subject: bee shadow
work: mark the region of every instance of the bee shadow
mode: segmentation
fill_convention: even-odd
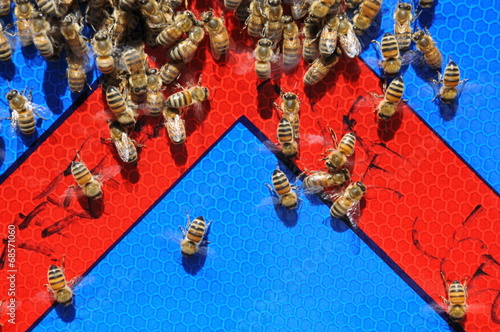
[[[435,9],[438,3],[438,0],[434,0],[432,6],[429,8],[424,8],[426,9],[421,8],[417,19],[420,26],[424,28],[429,28],[431,27],[435,17]]]
[[[5,160],[6,150],[5,141],[3,137],[0,137],[0,169],[3,164]]]
[[[178,167],[186,165],[188,156],[188,152],[185,143],[181,144],[175,144],[171,142],[170,143],[170,152],[174,161],[176,166]]]
[[[78,197],[78,201],[83,210],[89,213],[89,214],[93,219],[97,219],[101,217],[104,212],[104,192],[103,195],[100,199],[91,199],[83,195]]]
[[[438,80],[440,71],[432,68],[428,66],[423,57],[421,54],[420,58],[411,63],[411,65],[417,76],[423,80],[425,82],[432,82],[432,80]]]
[[[0,73],[1,77],[7,81],[11,81],[13,80],[16,73],[16,69],[15,65],[12,61],[6,62],[2,62],[4,61],[0,62]]]
[[[43,83],[42,87],[47,105],[48,108],[55,114],[61,114],[64,108],[60,97],[64,94],[68,86],[66,74],[67,63],[64,57],[60,57],[62,58],[57,61],[46,61],[47,65],[44,75]]]
[[[75,303],[72,304],[68,306],[65,306],[58,304],[55,306],[55,310],[57,314],[62,321],[66,323],[72,322],[75,319],[76,315],[76,310]]]
[[[258,95],[257,99],[258,103],[257,110],[262,119],[269,119],[272,117],[274,108],[275,107],[273,103],[276,98],[280,95],[280,91],[279,84],[271,84],[272,77],[271,79],[266,80],[257,85],[257,91]]]
[[[339,71],[335,68],[340,68],[341,64],[337,64],[337,65],[333,67],[334,69],[328,72],[325,78],[316,84],[312,85],[307,85],[303,88],[306,95],[310,105],[311,109],[314,113],[314,105],[324,97],[327,92],[335,93],[334,92],[337,85],[338,77],[337,72]],[[340,60],[344,62],[344,59]]]
[[[278,203],[276,204],[275,202],[274,207],[277,216],[283,223],[287,228],[291,228],[297,225],[298,217],[297,209],[289,210],[285,208]]]
[[[38,51],[34,45],[35,44],[33,44],[26,46],[22,46],[21,49],[23,56],[27,59],[34,59],[37,55],[38,57]]]
[[[458,100],[456,99],[451,103],[448,104],[443,102],[439,99],[438,103],[439,113],[443,120],[448,121],[450,121],[454,119],[456,115],[458,107]]]
[[[378,123],[377,133],[380,139],[385,142],[389,141],[393,139],[396,132],[401,126],[403,117],[403,113],[401,109],[398,109],[394,115],[388,120],[379,120]]]

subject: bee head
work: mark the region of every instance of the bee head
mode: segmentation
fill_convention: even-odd
[[[204,12],[201,16],[201,18],[204,23],[208,23],[212,18],[213,16],[213,12],[209,11],[208,12]]]
[[[284,100],[295,100],[297,99],[297,95],[291,92],[288,92],[284,94],[283,97]]]
[[[271,40],[264,38],[259,40],[258,45],[262,47],[271,47],[272,45],[272,44]]]
[[[402,10],[411,11],[412,9],[412,5],[409,3],[399,3],[398,5],[398,9]]]
[[[283,25],[284,24],[289,24],[293,22],[293,18],[289,15],[286,15],[282,16]]]
[[[18,90],[14,90],[16,89],[12,90],[8,93],[6,97],[9,101],[13,99],[13,98],[19,94]]]
[[[279,0],[268,0],[268,5],[274,7],[276,7],[280,5],[281,3],[281,1]]]

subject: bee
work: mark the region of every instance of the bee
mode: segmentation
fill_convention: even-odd
[[[22,46],[24,47],[33,44],[33,32],[31,26],[31,17],[35,11],[33,5],[27,0],[15,0],[16,5],[14,10],[14,14],[16,19],[17,32]]]
[[[321,31],[318,22],[309,17],[307,17],[304,21],[302,32],[305,38],[303,41],[303,50],[302,52],[304,60],[308,62],[312,62],[320,56],[319,45],[319,41],[318,37]]]
[[[201,81],[200,77],[200,81],[197,85],[190,88],[173,94],[166,100],[165,104],[167,107],[180,108],[188,107],[194,104],[201,105],[199,104],[209,98],[209,92],[208,88],[200,85]]]
[[[242,0],[240,3],[240,4],[236,9],[235,15],[238,20],[243,23],[245,23],[249,17],[250,11],[249,7],[250,7],[251,0]]]
[[[299,121],[300,101],[298,97],[295,93],[291,92],[287,92],[281,95],[281,108],[277,103],[273,103],[275,107],[279,109],[283,114],[283,118],[289,121],[293,129],[294,138],[300,138],[299,129]]]
[[[366,186],[362,182],[358,181],[358,182],[350,184],[339,198],[334,201],[330,209],[330,213],[331,217],[336,218],[341,218],[347,215],[349,218],[354,208],[360,201],[366,192]]]
[[[341,140],[337,147],[334,149],[326,150],[331,152],[324,158],[321,160],[326,160],[325,165],[330,173],[334,173],[343,167],[347,162],[347,157],[351,156],[354,152],[355,145],[356,141],[356,136],[353,132],[349,132],[344,135]],[[335,143],[337,143],[336,137],[334,132],[330,128],[330,132]]]
[[[339,23],[338,34],[339,42],[344,52],[348,57],[353,58],[357,56],[361,53],[361,45],[354,31],[353,26],[347,17],[348,16],[340,15],[339,18]]]
[[[0,16],[6,16],[10,13],[11,1],[9,0],[1,0],[0,3]]]
[[[161,67],[160,72],[160,76],[164,85],[167,85],[173,83],[180,75],[183,66],[182,62],[175,61],[171,61],[166,63]]]
[[[414,33],[412,39],[416,43],[417,49],[422,52],[426,63],[433,69],[440,69],[442,64],[442,55],[428,31],[426,29],[427,35],[423,30],[419,30]]]
[[[12,24],[7,25],[4,28],[0,22],[0,61],[6,62],[11,60],[12,58],[12,48],[10,43],[7,37],[6,38],[6,34],[11,35],[13,35],[12,34],[6,31]]]
[[[167,130],[168,135],[172,143],[177,145],[184,143],[186,139],[185,122],[181,117],[178,109],[170,107],[164,107],[163,113],[165,120],[164,124]]]
[[[129,137],[124,127],[117,121],[110,122],[110,134],[111,138],[107,139],[113,142],[119,155],[120,159],[126,163],[135,163],[138,159],[138,155],[136,147],[133,140]]]
[[[69,53],[66,59],[67,59],[68,66],[67,71],[68,83],[70,90],[74,93],[79,93],[84,89],[86,81],[86,72],[84,67],[85,61],[81,58],[77,57],[73,54]]]
[[[281,4],[281,0],[267,0],[264,9],[264,16],[266,19],[264,26],[264,37],[270,39],[274,45],[277,45],[281,39],[283,34],[283,23],[282,19],[283,11]]]
[[[334,53],[337,46],[337,42],[339,26],[340,22],[339,20],[339,16],[335,15],[326,19],[325,24],[321,32],[319,43],[319,52],[322,58],[327,58]]]
[[[51,17],[60,18],[67,13],[67,12],[69,8],[68,2],[64,1],[48,0],[36,0],[39,9],[45,14]]]
[[[119,4],[118,8],[123,11],[130,11],[135,9],[137,0],[119,0]]]
[[[279,203],[284,207],[289,210],[295,209],[298,205],[299,200],[297,195],[294,191],[296,188],[295,184],[292,186],[289,181],[285,174],[278,168],[273,171],[272,178],[272,183],[273,187],[266,183],[266,185],[271,191],[279,196]]]
[[[293,18],[297,20],[301,19],[307,15],[311,1],[307,0],[291,0],[291,13]]]
[[[107,88],[106,97],[107,103],[109,107],[114,115],[116,120],[122,125],[127,128],[130,128],[134,126],[136,122],[136,114],[132,106],[127,102],[125,98],[117,87],[111,86]]]
[[[277,131],[277,137],[279,142],[281,146],[281,150],[284,155],[292,159],[298,152],[298,145],[294,138],[294,134],[292,125],[286,118],[282,118],[279,123]]]
[[[328,73],[335,65],[339,60],[339,59],[342,54],[341,48],[336,48],[335,52],[331,56],[326,59],[319,58],[314,61],[307,71],[304,76],[303,81],[305,85],[312,85],[316,84],[326,77]]]
[[[40,118],[44,120],[48,120],[40,115],[49,110],[45,107],[31,102],[31,91],[28,96],[29,97],[24,96],[26,89],[21,93],[17,90],[14,89],[7,93],[6,97],[9,103],[9,106],[11,110],[11,118],[7,118],[11,121],[11,127],[14,132],[19,128],[20,132],[25,135],[30,135],[34,133],[36,126],[34,115],[35,113]]]
[[[419,6],[422,8],[431,8],[433,6],[434,2],[434,0],[419,0]]]
[[[142,48],[140,51],[130,46],[122,55],[122,59],[130,75],[129,80],[129,84],[131,88],[132,93],[138,96],[144,95],[147,91],[147,78],[145,69],[146,56]]]
[[[285,70],[290,70],[296,67],[296,66],[300,61],[301,51],[301,47],[299,33],[299,29],[297,25],[293,20],[291,16],[285,15],[283,18],[283,63],[285,67]]]
[[[198,25],[194,25],[188,33],[188,38],[184,40],[179,43],[168,52],[168,57],[173,60],[182,60],[185,64],[191,61],[197,49],[199,44],[203,39],[205,34],[203,27]]]
[[[451,320],[455,322],[459,322],[463,320],[466,314],[467,308],[466,300],[468,296],[467,292],[466,279],[463,284],[456,280],[451,283],[447,280],[442,271],[441,272],[441,276],[444,282],[447,291],[448,299],[441,297],[446,305],[448,305],[448,310],[447,312]]]
[[[353,20],[354,30],[357,35],[363,34],[365,30],[369,28],[374,18],[376,17],[380,10],[382,5],[382,0],[364,0],[361,4],[356,14],[354,15]]]
[[[434,81],[435,84],[442,84],[438,94],[434,97],[433,101],[439,97],[443,103],[452,104],[455,100],[458,94],[457,86],[466,82],[469,79],[460,80],[460,71],[458,66],[450,57],[449,62],[445,68],[443,77],[439,73],[439,81]]]
[[[396,10],[394,13],[394,34],[397,40],[400,51],[406,51],[409,47],[411,43],[411,32],[412,34],[411,24],[412,20],[413,22],[412,5],[409,3],[400,2],[402,3],[398,3]]]
[[[200,249],[200,245],[203,243],[208,243],[208,241],[204,241],[207,229],[211,226],[212,221],[206,223],[204,218],[200,216],[196,218],[191,222],[190,218],[188,213],[186,211],[187,217],[187,223],[185,228],[179,227],[181,230],[183,238],[181,242],[181,252],[183,256],[191,256],[197,253]]]
[[[271,75],[271,62],[275,62],[275,56],[272,47],[273,46],[272,41],[266,38],[262,38],[257,42],[257,46],[254,52],[255,64],[255,70],[258,78],[263,80],[269,79]]]
[[[177,14],[174,19],[174,23],[168,26],[161,31],[157,37],[156,41],[158,45],[169,47],[182,37],[183,34],[191,30],[195,19],[193,14],[189,11],[185,11]]]
[[[266,19],[262,10],[261,2],[257,0],[253,0],[250,4],[249,11],[250,13],[244,25],[248,28],[248,34],[253,37],[260,38],[262,37],[263,32]]]
[[[84,38],[81,33],[83,26],[82,21],[82,17],[78,18],[76,14],[70,13],[63,17],[60,23],[61,31],[66,41],[66,44],[77,57],[81,58],[85,57],[88,53],[88,46]]]
[[[129,35],[129,32],[133,30],[136,26],[138,22],[138,18],[132,12],[125,10],[114,8],[112,16],[114,23],[112,26],[112,39],[115,40],[116,44],[120,43],[125,37]]]
[[[224,6],[227,10],[231,11],[235,11],[238,7],[242,1],[243,0],[224,0]]]
[[[350,180],[350,173],[348,169],[344,168],[340,170],[333,173],[321,171],[317,171],[307,176],[303,181],[303,185],[309,192],[314,193],[318,193],[323,190],[329,188],[342,185]]]
[[[51,265],[48,270],[48,284],[44,285],[47,289],[47,291],[52,292],[56,302],[64,306],[70,306],[73,302],[73,292],[70,286],[75,283],[76,277],[69,282],[66,281],[65,272],[65,256],[62,257],[61,264],[61,268],[55,265]]]
[[[341,4],[341,0],[316,0],[311,3],[311,4],[308,11],[309,13],[309,17],[316,20],[321,19],[325,17],[329,14],[331,8],[337,7],[337,6]]]
[[[389,120],[395,113],[397,109],[397,106],[401,100],[402,96],[404,92],[404,83],[402,77],[398,77],[393,80],[389,85],[385,91],[384,98],[379,104],[376,109],[378,117],[382,120]]]
[[[112,73],[115,69],[115,63],[113,55],[113,43],[108,32],[103,30],[99,30],[94,36],[91,43],[92,48],[96,56],[96,60],[97,68],[104,74],[108,74]]]
[[[102,21],[108,18],[109,16],[108,12],[105,9],[109,3],[104,0],[89,0],[88,3],[85,14],[85,22],[89,25],[93,27],[98,27]]]
[[[58,55],[59,49],[57,48],[53,39],[49,32],[51,28],[50,24],[45,18],[45,14],[38,12],[33,14],[31,23],[32,27],[33,35],[33,41],[35,46],[42,56],[43,56],[48,60],[58,60]]]
[[[162,31],[166,27],[168,23],[165,16],[161,11],[157,1],[153,0],[138,0],[139,8],[140,11],[145,20],[147,27],[154,33],[158,33]]]
[[[146,102],[146,106],[149,115],[155,117],[160,115],[162,111],[164,102],[164,96],[161,90],[162,86],[162,81],[160,77],[158,69],[148,69],[146,73],[147,75],[147,85]]]
[[[355,9],[359,7],[360,5],[364,0],[345,0],[345,4],[348,8],[353,9]]]
[[[384,60],[381,62],[381,66],[385,74],[390,77],[394,76],[398,74],[401,68],[403,62],[401,57],[399,51],[398,43],[396,38],[393,34],[389,33],[385,33],[382,39],[381,44],[376,41],[371,41],[377,44],[382,54]]]
[[[229,36],[228,31],[224,23],[224,19],[222,18],[215,17],[212,11],[208,11],[201,14],[201,19],[204,23],[204,26],[209,36],[212,54],[214,58],[219,59],[221,55],[225,54],[229,48]]]

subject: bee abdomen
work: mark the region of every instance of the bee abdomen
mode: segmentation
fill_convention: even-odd
[[[65,287],[66,285],[66,281],[64,276],[60,268],[54,265],[51,265],[48,272],[48,278],[51,288],[55,291],[59,290]]]
[[[12,56],[12,50],[9,42],[6,37],[0,39],[1,40],[3,40],[0,43],[0,61],[7,61],[11,60]]]
[[[92,176],[90,172],[86,166],[81,162],[72,162],[71,169],[71,171],[75,179],[80,186],[84,185],[92,180]]]
[[[354,151],[354,148],[356,140],[356,137],[354,133],[350,132],[345,135],[344,136],[340,141],[338,149],[342,152],[347,156],[351,156]]]
[[[170,96],[167,100],[167,106],[175,108],[179,108],[186,107],[192,104],[192,99],[191,94],[187,91],[181,91]]]

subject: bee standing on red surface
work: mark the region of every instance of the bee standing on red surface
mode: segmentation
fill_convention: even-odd
[[[447,293],[448,299],[440,296],[448,307],[447,312],[451,320],[455,322],[459,322],[463,320],[466,314],[467,308],[466,300],[467,298],[467,294],[466,279],[463,284],[456,280],[450,283],[445,277],[443,272],[441,270],[441,276],[445,285]]]

